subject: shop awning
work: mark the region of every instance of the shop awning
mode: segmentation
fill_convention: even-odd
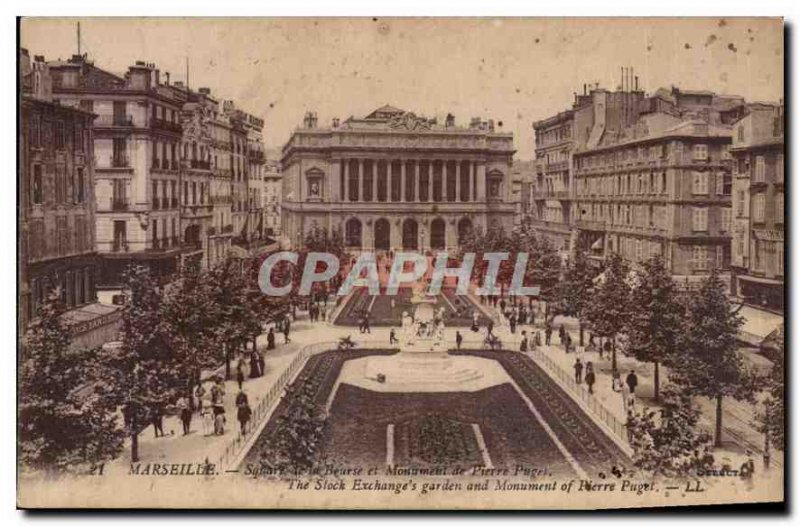
[[[784,322],[783,316],[766,311],[747,306],[743,306],[739,311],[739,315],[743,318],[744,322],[739,331],[739,339],[751,345],[760,345],[768,336],[779,328]]]

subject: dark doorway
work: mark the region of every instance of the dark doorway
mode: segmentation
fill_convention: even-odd
[[[412,219],[406,219],[403,224],[403,250],[418,250],[418,223]]]
[[[431,221],[431,249],[436,250],[445,250],[445,223],[443,219],[438,218]]]
[[[375,250],[382,250],[386,251],[390,250],[390,225],[388,220],[384,218],[376,220],[374,228]]]

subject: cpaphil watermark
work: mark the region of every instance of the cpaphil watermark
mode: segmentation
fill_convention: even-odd
[[[356,287],[366,287],[371,295],[397,295],[401,285],[415,283],[428,274],[429,258],[416,252],[397,252],[392,259],[388,279],[383,290],[379,279],[378,260],[374,252],[363,252],[357,258],[344,278],[336,294],[345,297]],[[426,294],[431,296],[440,294],[445,278],[451,277],[457,279],[456,294],[465,295],[469,293],[469,286],[472,281],[476,258],[475,253],[464,253],[458,267],[448,267],[449,257],[446,252],[440,252],[433,259],[433,270],[428,280]],[[309,252],[306,256],[298,291],[298,295],[310,295],[314,283],[329,284],[340,272],[340,262],[336,255],[324,252]],[[272,296],[284,296],[290,293],[293,286],[291,282],[276,287],[272,280],[274,269],[281,263],[298,264],[299,256],[297,252],[281,251],[268,256],[260,266],[258,277],[259,287],[264,294]],[[474,290],[477,295],[501,295],[501,287],[498,281],[502,263],[512,260],[509,252],[490,252],[482,255],[486,266],[481,285]],[[525,286],[524,282],[530,254],[522,252],[516,254],[513,272],[509,286],[502,289],[507,294],[521,296],[538,296],[539,286]]]

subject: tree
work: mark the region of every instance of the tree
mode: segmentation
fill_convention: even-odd
[[[764,455],[768,460],[770,448],[784,450],[785,446],[785,392],[784,343],[782,339],[778,343],[776,359],[770,372],[765,379],[765,397],[763,401],[763,411],[758,414],[756,423],[760,432],[765,434],[765,450]]]
[[[634,451],[633,461],[635,466],[658,476],[673,477],[687,476],[695,473],[700,468],[710,467],[714,458],[706,452],[710,437],[706,432],[698,432],[696,428],[699,417],[699,410],[693,406],[690,396],[670,386],[664,389],[660,411],[647,409],[641,413],[631,412],[626,425],[628,430],[629,442]]]
[[[23,340],[19,377],[19,458],[25,468],[58,472],[86,472],[88,467],[114,458],[122,449],[122,439],[113,402],[103,395],[101,380],[96,364],[97,351],[70,348],[71,340],[70,331],[62,320],[63,306],[57,293],[53,293],[45,302],[32,322]]]
[[[241,261],[233,258],[228,258],[209,271],[207,275],[211,301],[213,308],[213,315],[216,320],[214,327],[216,345],[222,348],[222,356],[226,369],[226,379],[231,377],[230,363],[234,351],[245,345],[261,332],[261,321],[255,313],[255,308]]]
[[[593,296],[594,280],[599,272],[591,265],[586,253],[576,246],[573,256],[567,265],[562,279],[559,283],[556,290],[556,294],[559,314],[578,318],[579,322],[580,345],[584,346],[584,324]]]
[[[138,461],[138,435],[148,424],[153,411],[169,403],[186,385],[182,381],[184,364],[179,360],[180,354],[170,345],[169,336],[165,328],[162,308],[163,292],[147,267],[131,266],[125,274],[127,300],[122,322],[121,345],[107,349],[103,354],[104,373],[108,380],[110,398],[122,407],[126,432],[131,440],[131,458],[134,463]]]
[[[681,344],[684,349],[680,359],[673,364],[673,380],[684,387],[691,394],[707,397],[716,400],[716,417],[714,444],[719,447],[722,442],[723,397],[728,396],[738,400],[752,400],[755,387],[754,377],[745,367],[736,347],[736,336],[742,320],[732,306],[725,292],[725,288],[715,268],[703,282],[699,290],[690,297],[686,326]]]
[[[518,253],[529,253],[529,260],[525,275],[525,282],[531,285],[539,287],[538,299],[546,302],[546,319],[550,319],[551,303],[555,302],[558,297],[558,291],[562,273],[562,259],[555,247],[550,240],[538,234],[534,228],[526,224],[515,228],[510,239],[510,251],[513,255],[511,263],[513,273],[513,267]]]
[[[211,282],[206,274],[201,273],[197,265],[187,265],[182,271],[179,279],[172,283],[170,288],[165,291],[160,310],[162,314],[160,318],[165,335],[176,354],[175,358],[179,363],[180,373],[189,395],[200,378],[200,371],[204,368],[219,366],[220,360],[214,353],[217,343],[215,327],[218,322],[216,316],[217,310],[212,293]]]
[[[636,282],[631,294],[631,306],[627,333],[629,340],[628,352],[634,355],[638,361],[654,363],[654,397],[658,402],[660,394],[660,364],[668,365],[677,354],[682,335],[685,329],[685,305],[681,300],[677,286],[671,276],[661,256],[654,256],[643,263],[641,268],[637,273]]]
[[[295,474],[308,473],[320,460],[325,418],[324,408],[315,401],[316,390],[312,384],[293,384],[286,389],[285,399],[287,406],[286,412],[278,418],[276,429],[270,436],[260,454],[260,462],[273,468],[281,468]]]
[[[587,318],[591,325],[593,332],[599,336],[610,339],[612,346],[612,371],[617,372],[616,337],[625,330],[630,312],[630,302],[629,267],[626,261],[617,253],[613,253],[606,262],[603,274],[597,280],[601,282],[596,285],[592,300],[589,304],[587,310]]]

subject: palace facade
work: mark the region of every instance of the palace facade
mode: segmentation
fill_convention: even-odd
[[[512,134],[496,130],[494,122],[472,119],[468,127],[455,126],[455,117],[449,114],[443,124],[388,105],[362,118],[350,118],[341,123],[335,118],[330,127],[319,127],[315,113],[307,113],[303,127],[293,133],[282,151],[282,231],[289,244],[299,246],[306,234],[316,228],[340,233],[351,250],[397,250],[418,251],[453,249],[471,229],[513,228],[515,207],[512,201],[511,169],[514,150]]]

